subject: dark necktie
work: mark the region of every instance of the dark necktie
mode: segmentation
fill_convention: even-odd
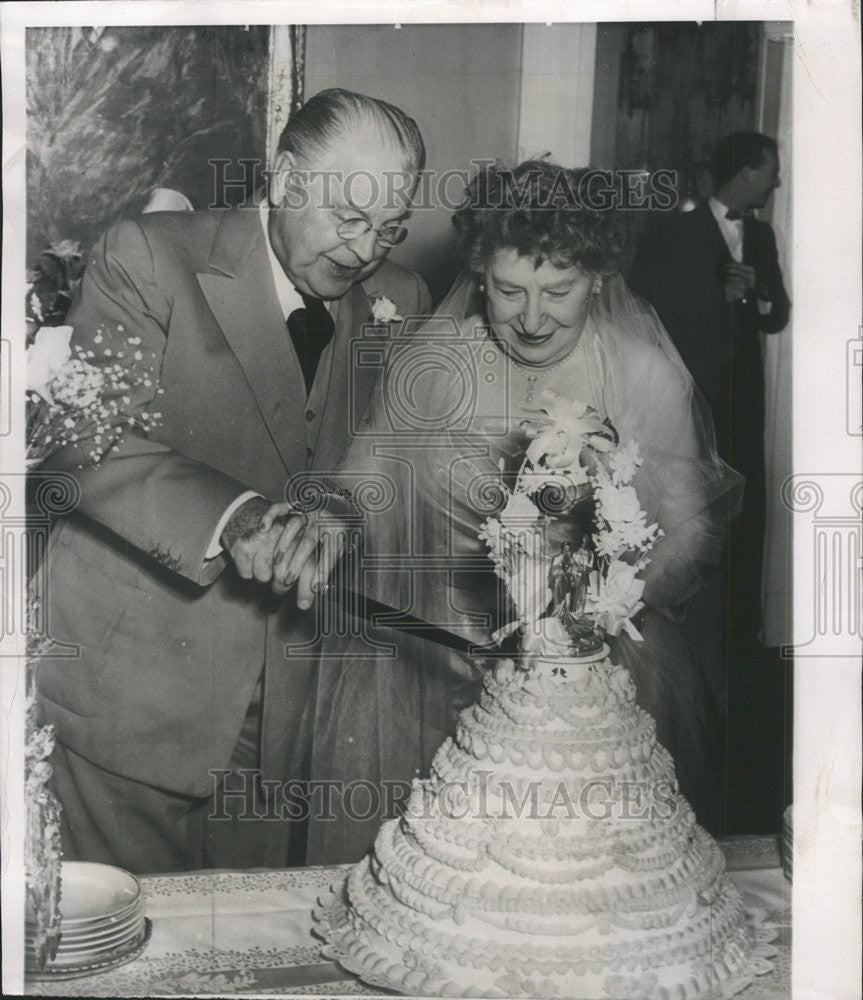
[[[304,307],[292,311],[287,320],[287,327],[303,372],[307,393],[311,391],[321,354],[332,338],[334,331],[334,322],[323,301],[303,294]]]
[[[742,220],[743,216],[739,210],[731,208],[725,213],[725,218],[731,221],[737,221]]]

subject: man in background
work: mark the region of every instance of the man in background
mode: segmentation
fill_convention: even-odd
[[[297,473],[334,470],[351,438],[353,420],[370,396],[374,372],[354,373],[351,344],[372,319],[373,299],[387,297],[402,315],[427,313],[431,302],[423,279],[385,260],[391,247],[401,242],[425,152],[418,125],[400,109],[362,95],[331,89],[312,98],[290,119],[280,140],[266,200],[237,210],[157,213],[114,226],[92,250],[79,297],[68,316],[75,344],[105,368],[131,358],[153,359],[147,374],[131,373],[129,412],[159,414],[150,433],[118,433],[114,450],[98,465],[86,459],[87,443],[58,452],[48,466],[73,472],[82,490],[79,508],[55,528],[46,565],[51,635],[81,648],[78,659],[47,659],[40,668],[40,699],[44,720],[55,725],[54,786],[62,807],[64,857],[115,864],[137,873],[206,867],[283,866],[304,857],[291,822],[273,821],[284,801],[249,794],[249,781],[298,775],[304,750],[294,743],[314,666],[315,619],[276,596],[295,583],[273,559],[281,524],[262,531],[261,518]],[[300,579],[299,604],[308,608],[317,580]]]
[[[725,574],[692,603],[685,630],[709,676],[721,705],[725,705],[738,679],[754,676],[761,649],[759,644],[762,565],[766,510],[764,459],[764,379],[760,334],[776,334],[787,326],[790,305],[778,261],[775,236],[769,224],[755,217],[781,182],[777,143],[762,133],[748,131],[729,134],[717,144],[712,161],[713,194],[674,212],[655,217],[647,227],[637,249],[629,277],[630,285],[652,303],[713,412],[719,455],[745,478],[743,507],[731,535]]]
[[[630,285],[653,304],[714,414],[720,453],[736,468],[740,467],[731,460],[731,441],[737,441],[741,405],[749,418],[757,415],[763,425],[762,370],[758,332],[777,333],[787,326],[789,303],[778,262],[775,238],[770,225],[756,218],[753,211],[764,208],[773,190],[780,185],[778,151],[774,140],[757,132],[738,132],[725,137],[717,145],[712,162],[714,193],[687,211],[659,214],[647,229],[637,251],[629,277]]]

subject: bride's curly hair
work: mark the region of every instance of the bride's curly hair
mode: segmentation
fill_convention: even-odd
[[[452,220],[465,262],[475,274],[482,274],[488,261],[497,250],[513,248],[521,256],[532,258],[537,267],[547,260],[554,266],[565,268],[577,265],[587,272],[607,276],[617,272],[623,255],[625,230],[622,213],[611,205],[610,190],[600,182],[609,175],[590,169],[566,169],[545,159],[525,161],[511,170],[497,163],[483,167],[468,185],[464,202],[454,214]]]

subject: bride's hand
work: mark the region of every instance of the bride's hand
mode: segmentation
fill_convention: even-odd
[[[272,591],[278,595],[284,595],[295,583],[297,587],[297,606],[302,609],[309,608],[317,595],[325,590],[332,570],[345,551],[346,543],[345,533],[341,525],[330,517],[322,524],[318,512],[298,513],[289,503],[273,504],[262,519],[262,526],[265,531],[279,518],[289,517],[275,545],[273,556]]]

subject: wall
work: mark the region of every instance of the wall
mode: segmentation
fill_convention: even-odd
[[[554,161],[568,167],[589,166],[594,85],[597,27],[596,23],[546,24],[525,24],[523,31],[521,88],[519,116],[519,159],[532,158],[547,152]]]
[[[428,152],[428,169],[437,172],[454,169],[469,172],[472,158],[515,160],[517,153],[521,33],[521,25],[439,25],[309,26],[306,39],[305,92],[307,97],[333,85],[355,90],[395,103],[416,119],[422,131]],[[392,252],[392,258],[424,274],[436,299],[444,294],[459,268],[451,241],[450,209],[437,203],[433,208],[416,211],[410,223],[410,239]],[[464,187],[457,177],[447,187],[451,199],[459,197]]]

